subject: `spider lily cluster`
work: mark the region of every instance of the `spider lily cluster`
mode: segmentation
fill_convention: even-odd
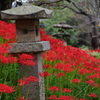
[[[58,39],[53,39],[51,35],[46,35],[46,33],[41,27],[40,29],[41,37],[41,41],[50,41],[51,49],[52,50],[47,51],[42,54],[43,60],[43,67],[44,71],[43,73],[39,72],[40,77],[44,77],[45,81],[45,92],[46,100],[100,100],[100,58],[96,58],[92,56],[90,52],[95,52],[96,51],[86,51],[80,49],[75,47],[69,46],[64,46],[64,42]],[[31,66],[33,66],[37,63],[32,60],[36,58],[31,53],[30,55],[24,54],[15,54],[17,55],[8,54],[10,46],[7,44],[16,42],[16,38],[15,40],[16,35],[15,24],[8,23],[1,21],[0,22],[0,71],[0,95],[2,100],[27,100],[27,98],[26,97],[22,97],[20,88],[22,88],[26,85],[31,83],[32,82],[36,83],[39,79],[33,76],[25,77],[19,77],[18,74],[17,64],[20,63],[18,64],[26,65],[26,67]],[[99,54],[100,50],[95,50],[97,51]]]

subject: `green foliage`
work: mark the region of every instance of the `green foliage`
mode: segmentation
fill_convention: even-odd
[[[44,28],[47,33],[47,34],[52,35],[60,33],[58,34],[62,34],[59,32],[58,33],[59,28],[54,28],[53,25],[56,24],[60,23],[62,21],[66,21],[67,24],[72,26],[73,28],[74,29],[70,29],[68,30],[69,29],[64,30],[64,34],[70,34],[70,37],[66,37],[68,38],[64,37],[67,39],[64,39],[67,43],[69,45],[75,46],[78,40],[76,37],[77,33],[78,35],[80,31],[78,30],[76,29],[78,28],[74,28],[75,25],[79,25],[78,24],[80,21],[79,20],[77,21],[74,16],[75,16],[73,12],[70,10],[66,8],[66,9],[61,10],[53,9],[53,11],[52,18],[50,19],[41,20],[41,27]]]
[[[69,9],[58,10],[54,10],[53,8],[53,12],[52,17],[53,18],[44,20],[41,21],[43,29],[44,27],[45,29],[46,30],[48,34],[53,34],[58,32],[58,29],[57,28],[53,28],[53,25],[56,24],[57,24],[62,21],[66,21],[68,25],[69,24],[72,25],[70,21],[70,17],[74,15],[73,14]],[[43,23],[45,23],[44,25],[43,27]]]
[[[18,89],[17,85],[18,75],[18,70],[17,65],[18,67],[17,63],[13,64],[9,64],[5,65],[6,64],[0,64],[0,83],[5,84],[11,86],[15,86],[13,87],[17,90]],[[8,93],[2,93],[1,98],[0,100],[15,100],[16,99],[18,95],[18,91],[17,91],[14,92],[10,94],[11,93],[6,94]]]
[[[84,46],[79,47],[83,50],[88,50],[89,49],[88,46],[82,45]]]
[[[100,58],[100,53],[98,52],[93,52],[91,53],[93,57],[94,56],[96,58]]]

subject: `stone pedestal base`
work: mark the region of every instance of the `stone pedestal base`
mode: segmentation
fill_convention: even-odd
[[[21,43],[12,43],[10,44],[11,48],[10,47],[9,53],[14,54],[20,54],[24,53],[31,54],[29,53],[36,55],[36,58],[34,60],[35,64],[36,62],[35,66],[24,66],[20,64],[19,64],[18,68],[19,72],[19,76],[20,74],[21,78],[23,77],[28,78],[26,77],[33,76],[35,77],[40,80],[36,83],[33,83],[33,82],[24,86],[23,85],[22,92],[22,96],[27,98],[27,100],[45,100],[44,84],[44,79],[41,77],[39,77],[39,72],[42,72],[42,59],[41,52],[43,52],[50,49],[50,46],[48,41],[40,41],[42,42],[37,42]]]
[[[38,56],[34,59],[34,62],[36,62],[35,66],[24,66],[20,65],[18,66],[19,72],[20,75],[24,77],[34,76],[35,77],[38,79],[39,79],[39,81],[35,83],[33,83],[33,82],[24,86],[23,85],[22,94],[25,98],[26,96],[28,100],[45,100],[44,84],[44,79],[40,77],[39,77],[38,73],[41,72],[42,72],[42,64],[41,60],[42,62],[41,53],[39,53],[34,55]]]

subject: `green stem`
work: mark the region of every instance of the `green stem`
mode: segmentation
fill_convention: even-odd
[[[79,92],[75,97],[76,97],[85,90],[87,89],[85,88],[87,88],[91,85],[87,85],[84,89]]]
[[[6,71],[6,72],[3,83],[5,83],[7,79],[8,73],[8,71]],[[3,70],[8,70],[6,68],[9,66],[5,65],[2,67],[4,67]]]
[[[29,95],[32,84],[32,82],[29,86],[26,96],[26,99],[28,99],[28,95]]]
[[[22,90],[23,86],[18,86],[18,96],[21,97],[22,95]]]
[[[9,68],[10,78],[10,83],[12,83],[12,79],[13,81],[12,76],[12,64],[9,64]]]
[[[17,76],[16,73],[17,69],[16,68],[17,64],[15,63],[13,67],[14,67],[14,73],[13,77],[14,75],[13,79],[14,81],[17,80]]]

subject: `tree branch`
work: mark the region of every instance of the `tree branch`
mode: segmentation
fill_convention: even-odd
[[[84,11],[77,9],[80,11],[78,11],[71,7],[67,5],[64,5],[62,9],[66,8],[66,7],[73,11],[74,12],[78,14],[81,14],[86,16],[90,19],[91,18],[89,14],[88,14]]]
[[[88,14],[80,8],[72,1],[73,6],[78,10],[79,10],[79,13],[77,14],[82,14],[90,18],[90,15]]]
[[[80,12],[71,7],[67,5],[63,5],[62,9],[67,8],[71,9],[72,11],[78,14],[80,14]]]
[[[46,4],[57,3],[57,2],[61,2],[61,0],[56,0],[54,1],[50,1],[44,2],[42,1],[37,4],[39,6]]]

